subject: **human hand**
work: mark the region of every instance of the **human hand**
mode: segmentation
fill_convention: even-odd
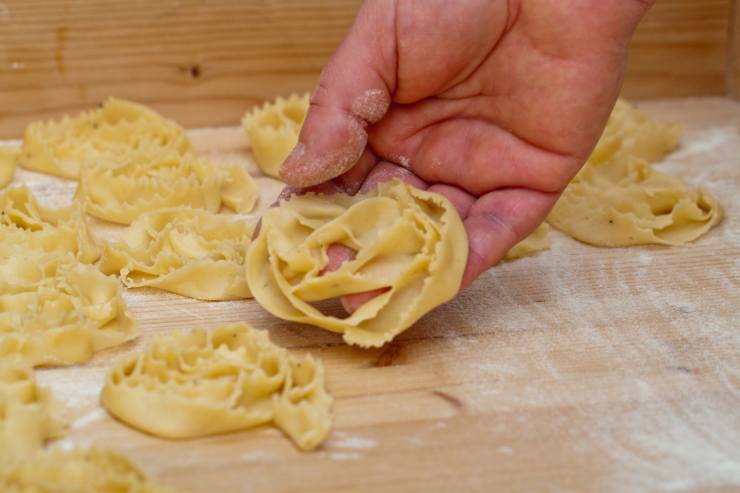
[[[620,89],[630,37],[652,0],[467,0],[463,2],[439,0],[368,0],[363,4],[347,36],[323,70],[296,147],[279,170],[288,185],[354,193],[396,176],[449,198],[462,216],[469,238],[469,254],[461,289],[500,260],[511,247],[532,232],[544,219],[566,185],[584,163],[600,135]],[[336,245],[330,249],[330,270],[352,255]],[[345,306],[351,311],[376,293],[345,297]]]

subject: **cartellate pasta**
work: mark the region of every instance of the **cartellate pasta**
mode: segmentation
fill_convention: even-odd
[[[250,145],[257,163],[264,173],[272,177],[280,178],[278,171],[279,167],[297,143],[299,133],[309,107],[309,94],[300,95],[294,94],[287,98],[278,97],[274,101],[265,103],[263,106],[255,108],[244,116],[242,120],[242,125],[249,139]]]
[[[21,250],[34,250],[47,253],[71,253],[81,262],[92,263],[100,256],[100,250],[91,236],[85,216],[79,204],[74,203],[66,207],[54,208],[42,207],[27,187],[23,186],[8,188],[0,192],[0,246],[17,248]]]
[[[133,222],[117,242],[105,244],[99,268],[106,274],[118,274],[125,285],[130,288],[148,286],[203,300],[226,300],[250,297],[244,269],[246,249],[251,240],[252,226],[244,220],[186,207],[180,207],[146,213]]]
[[[4,493],[174,493],[171,489],[160,486],[149,480],[142,470],[126,458],[114,451],[96,448],[75,448],[70,450],[55,447],[38,452],[27,460],[0,468],[0,490]]]
[[[264,308],[282,319],[310,324],[342,334],[347,343],[367,347],[378,347],[391,340],[429,311],[454,297],[459,289],[468,254],[467,234],[455,207],[441,195],[416,189],[396,179],[365,195],[349,196],[344,194],[295,196],[264,213],[260,233],[249,248],[246,261],[247,279],[253,295]],[[313,303],[338,297],[373,290],[385,290],[345,318],[322,313]],[[325,272],[328,262],[327,249],[335,243],[356,251],[355,258],[344,263],[335,271]]]
[[[87,361],[94,352],[120,344],[137,337],[137,325],[128,312],[122,298],[120,285],[115,278],[106,276],[92,266],[80,263],[70,254],[40,254],[0,245],[0,358],[20,360],[31,365],[69,365]]]
[[[176,153],[188,153],[192,148],[182,128],[174,122],[163,117],[145,106],[121,99],[109,98],[97,109],[83,112],[74,117],[66,116],[59,121],[37,122],[31,123],[26,129],[19,164],[27,169],[73,179],[78,177],[83,162],[100,160],[105,154],[112,153],[116,154],[136,150],[144,153],[164,150]]]
[[[20,153],[17,149],[0,148],[0,188],[4,187],[11,182],[15,173],[16,165]]]
[[[112,369],[105,381],[101,399],[107,409],[125,423],[154,435],[171,438],[188,438],[235,431],[272,422],[281,429],[302,449],[313,449],[325,439],[330,429],[332,399],[325,389],[324,369],[321,363],[310,356],[296,357],[271,342],[266,332],[255,330],[243,323],[206,330],[181,331],[155,338],[142,352],[126,357]]]
[[[37,383],[31,367],[23,362],[0,359],[0,470],[9,465],[26,461],[42,448],[47,441],[62,436],[66,430],[67,424],[60,405],[46,388],[40,387]],[[0,488],[3,492],[7,493],[8,489]]]
[[[547,219],[550,224],[581,241],[598,246],[613,247],[646,244],[679,245],[693,240],[704,234],[720,221],[722,216],[721,207],[712,195],[700,188],[690,187],[678,178],[670,176],[651,167],[650,162],[661,159],[679,144],[681,128],[671,123],[662,123],[651,120],[642,112],[620,100],[616,105],[602,138],[584,167],[568,186]]]

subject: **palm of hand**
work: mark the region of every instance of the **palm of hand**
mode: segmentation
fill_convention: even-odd
[[[282,170],[287,182],[312,185],[334,177],[333,183],[352,192],[396,175],[449,197],[464,219],[471,249],[463,287],[502,257],[508,249],[532,231],[545,217],[560,193],[588,156],[600,133],[619,90],[630,34],[648,4],[636,0],[572,1],[547,0],[407,1],[398,0],[393,11],[385,2],[366,2],[349,35],[325,69],[300,141],[314,144],[312,148],[302,148],[287,160]],[[367,141],[357,122],[367,129]],[[321,154],[331,159],[310,159]]]

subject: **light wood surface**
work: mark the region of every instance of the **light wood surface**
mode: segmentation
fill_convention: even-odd
[[[308,90],[315,84],[319,71],[351,22],[361,0],[164,0],[5,0],[0,3],[0,138],[19,137],[28,121],[55,116],[95,104],[112,94],[141,101],[188,126],[235,125],[246,109],[272,96]],[[625,87],[625,96],[642,98],[694,95],[727,94],[728,60],[738,60],[739,52],[729,58],[728,36],[731,0],[659,0],[635,34]]]
[[[141,337],[132,345],[98,354],[90,364],[77,367],[39,370],[39,377],[68,407],[75,422],[63,445],[95,443],[124,451],[155,478],[181,492],[223,493],[227,492],[450,491],[600,491],[738,491],[740,487],[740,165],[740,105],[725,99],[697,99],[644,103],[650,114],[683,122],[687,129],[681,148],[659,167],[710,189],[725,207],[727,218],[705,237],[687,247],[602,249],[586,246],[553,231],[551,251],[496,267],[453,301],[431,313],[383,349],[363,350],[345,346],[337,336],[319,329],[281,322],[263,311],[254,301],[206,303],[151,290],[127,291],[126,300],[141,325]],[[166,441],[143,435],[110,418],[98,404],[98,394],[106,370],[118,356],[171,329],[216,325],[242,319],[268,331],[277,343],[321,357],[327,368],[330,389],[335,397],[335,427],[326,445],[311,453],[300,453],[278,431],[269,428],[190,441]],[[246,159],[244,138],[238,129],[193,132],[197,147],[230,158]],[[45,203],[64,203],[75,189],[73,183],[22,171],[16,181],[30,184]],[[262,178],[263,206],[279,189],[279,183]],[[106,237],[115,234],[115,228],[95,228]]]
[[[728,66],[728,94],[736,100],[740,100],[740,0],[733,0],[730,16],[731,27],[729,33]]]

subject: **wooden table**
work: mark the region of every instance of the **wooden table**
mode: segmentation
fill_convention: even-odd
[[[142,330],[136,343],[98,354],[87,366],[39,370],[39,377],[69,408],[75,423],[62,445],[95,443],[124,451],[157,480],[182,492],[331,491],[695,491],[740,490],[740,124],[740,104],[718,98],[643,103],[652,115],[686,123],[687,130],[681,149],[658,167],[711,189],[725,208],[727,218],[704,238],[685,247],[593,248],[553,231],[551,249],[536,256],[497,266],[451,303],[439,308],[381,350],[363,350],[345,346],[331,333],[274,319],[254,301],[205,303],[153,290],[129,291],[124,295]],[[97,403],[104,372],[120,354],[137,349],[154,335],[178,328],[209,326],[240,320],[268,330],[277,343],[321,357],[327,367],[330,390],[335,397],[335,428],[325,445],[313,453],[301,453],[276,429],[268,428],[189,441],[165,441],[141,434],[112,419]],[[238,129],[193,131],[197,148],[244,159],[246,142]],[[45,203],[68,201],[76,184],[22,171],[15,180],[30,184]],[[266,204],[280,184],[261,178]],[[114,233],[114,227],[97,228],[105,237]]]

